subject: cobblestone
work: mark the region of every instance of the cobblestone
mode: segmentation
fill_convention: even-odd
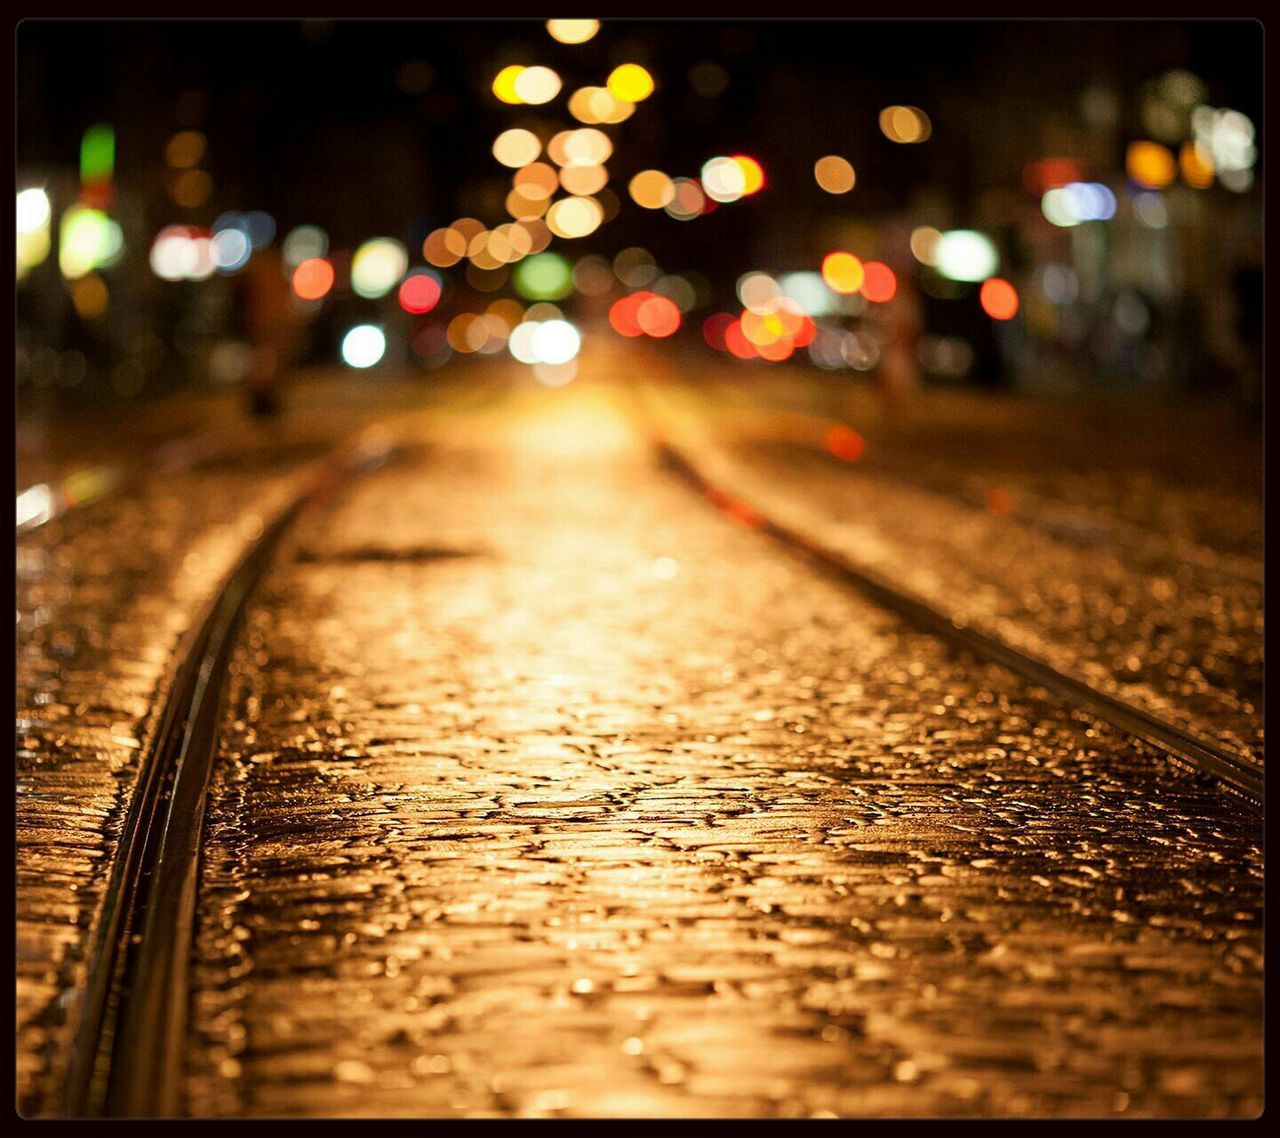
[[[1257,825],[1137,744],[1073,714],[999,670],[960,658],[712,511],[661,470],[600,387],[589,382],[527,396],[363,483],[329,513],[310,518],[251,609],[214,785],[202,882],[189,1088],[192,1113],[228,1116],[663,1116],[1254,1115],[1261,1109],[1261,849]]]

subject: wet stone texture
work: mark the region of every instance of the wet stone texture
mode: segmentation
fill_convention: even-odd
[[[158,475],[133,491],[65,516],[18,539],[16,562],[16,962],[17,1102],[24,1114],[55,1111],[108,872],[158,706],[167,692],[172,653],[226,572],[298,486],[298,461],[250,469],[206,468],[195,486],[190,475]]]
[[[1263,707],[1264,675],[1262,574],[1241,569],[1241,559],[1196,546],[1193,557],[1176,535],[1144,529],[1142,539],[1050,524],[983,508],[918,477],[886,472],[883,457],[842,464],[821,448],[761,437],[762,416],[725,415],[722,403],[686,392],[662,404],[679,417],[676,432],[704,462],[712,462],[719,480],[761,509],[842,552],[945,613],[994,634],[1054,666],[1261,763],[1264,757]],[[871,443],[866,450],[877,457],[893,447]]]
[[[580,379],[573,387],[515,399],[471,433],[369,477],[330,511],[307,517],[255,601],[235,667],[202,873],[187,1103],[192,1114],[294,1116],[1255,1115],[1261,1108],[1262,863],[1257,822],[1131,741],[1088,723],[994,669],[962,659],[719,515],[659,467],[602,389]]]

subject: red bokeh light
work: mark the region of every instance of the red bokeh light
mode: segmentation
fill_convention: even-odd
[[[398,296],[400,306],[407,312],[414,314],[426,313],[436,306],[442,295],[441,285],[433,275],[424,272],[409,276],[400,285]]]
[[[886,264],[879,262],[866,262],[864,266],[865,278],[860,292],[869,302],[884,303],[892,299],[896,293],[897,283],[895,274]]]

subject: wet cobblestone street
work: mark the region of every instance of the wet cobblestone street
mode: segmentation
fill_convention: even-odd
[[[1258,820],[1137,743],[908,627],[749,529],[730,523],[659,466],[610,385],[586,382],[561,391],[526,392],[473,418],[467,430],[424,432],[400,461],[358,483],[330,509],[307,514],[253,602],[234,670],[202,868],[188,1092],[191,1114],[293,1116],[622,1116],[1253,1115],[1261,1108],[1262,860]]]

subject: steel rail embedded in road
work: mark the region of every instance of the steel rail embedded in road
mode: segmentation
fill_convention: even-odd
[[[640,409],[654,446],[676,472],[702,492],[718,509],[795,548],[910,623],[980,657],[1002,665],[1031,682],[1153,746],[1178,763],[1210,777],[1258,810],[1264,797],[1264,773],[1261,765],[1076,678],[986,632],[955,622],[944,613],[834,549],[773,518],[722,485],[715,484],[693,456],[663,433],[646,409]]]
[[[232,570],[179,649],[177,665],[127,813],[107,887],[102,917],[92,951],[63,1094],[64,1113],[75,1116],[173,1116],[180,1113],[189,1003],[188,968],[195,916],[197,879],[207,787],[217,752],[217,723],[228,666],[248,600],[287,531],[307,506],[331,496],[354,478],[387,462],[393,447],[369,431],[354,446],[322,462],[307,486],[276,516]]]

